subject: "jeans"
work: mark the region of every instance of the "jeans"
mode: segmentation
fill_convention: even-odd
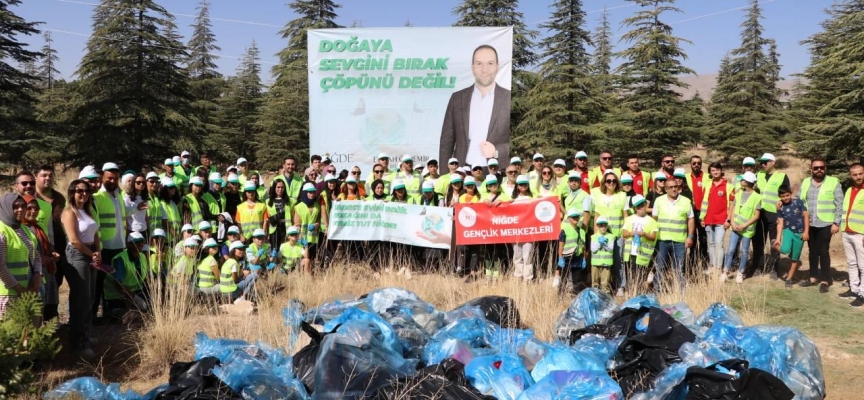
[[[686,244],[683,242],[675,242],[668,239],[663,241],[658,241],[656,267],[656,275],[654,281],[655,288],[657,292],[661,292],[662,288],[662,282],[667,278],[666,271],[668,266],[671,279],[677,279],[683,290],[684,282],[683,269],[686,256]]]
[[[724,260],[724,252],[723,248],[725,235],[725,227],[721,224],[716,225],[707,225],[706,228],[707,243],[710,266],[713,267],[722,267]]]
[[[69,244],[65,252],[69,267],[64,273],[69,289],[69,317],[70,339],[73,346],[79,349],[85,349],[89,347],[88,339],[94,314],[91,309],[94,300],[99,299],[96,295],[96,277],[97,271],[92,266],[92,258],[85,255]]]
[[[864,296],[864,283],[861,282],[864,277],[864,235],[860,234],[851,234],[843,231],[842,236],[844,251],[846,256],[849,275],[849,283],[850,291],[860,296]]]
[[[831,282],[831,262],[829,252],[829,248],[832,235],[831,232],[831,225],[824,227],[810,227],[809,234],[808,248],[809,252],[809,277],[830,284]]]
[[[728,272],[739,272],[744,273],[749,255],[749,251],[751,239],[744,236],[737,232],[732,231],[730,235],[730,241],[724,264],[724,269]],[[732,269],[731,265],[737,249],[740,241],[741,253],[739,260],[739,265],[737,269]]]
[[[253,288],[258,276],[257,272],[251,272],[250,274],[237,283],[237,287],[233,293],[231,293],[231,299],[235,300],[242,295],[248,295],[252,288]]]

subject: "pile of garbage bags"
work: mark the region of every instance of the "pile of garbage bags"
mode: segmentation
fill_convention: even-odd
[[[265,344],[226,339],[214,339],[198,334],[195,361],[172,365],[169,382],[143,395],[129,391],[121,393],[118,384],[105,385],[92,378],[79,378],[65,383],[45,396],[52,399],[76,392],[89,399],[394,399],[498,399],[521,400],[566,399],[824,399],[825,391],[820,354],[814,344],[795,328],[764,325],[747,327],[733,309],[716,303],[698,317],[683,303],[661,306],[653,295],[636,296],[620,305],[608,294],[591,288],[581,292],[554,323],[552,342],[540,340],[522,321],[513,299],[492,295],[475,299],[448,311],[439,310],[410,291],[399,288],[381,288],[354,300],[335,300],[307,310],[301,302],[292,299],[283,312],[289,333],[286,343],[292,347],[303,334],[309,337],[309,343],[292,356]]]

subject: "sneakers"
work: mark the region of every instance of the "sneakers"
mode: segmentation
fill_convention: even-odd
[[[854,298],[858,296],[850,290],[845,291],[845,292],[838,294],[838,297],[843,298]]]
[[[742,284],[744,280],[744,276],[742,272],[741,273],[740,271],[736,273],[736,277],[735,280],[737,284]]]
[[[616,293],[616,297],[624,297],[624,288],[618,288]]]
[[[555,287],[559,287],[560,285],[560,280],[561,282],[560,276],[555,276],[552,282],[552,286]]]
[[[852,301],[849,305],[854,308],[861,308],[864,304],[864,296],[857,296],[855,300]]]
[[[769,275],[769,279],[773,281],[775,281],[779,280],[779,279],[778,275],[776,271],[771,271]]]
[[[822,293],[827,293],[829,292],[829,288],[827,284],[820,284],[819,287],[819,292]]]
[[[785,280],[785,286],[788,290],[789,289],[793,287],[793,283],[792,279],[789,279]]]
[[[801,287],[809,287],[815,285],[816,283],[809,280],[805,280],[799,283],[800,288]]]

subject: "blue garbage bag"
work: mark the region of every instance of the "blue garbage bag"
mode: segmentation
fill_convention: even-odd
[[[628,308],[636,309],[637,310],[643,307],[647,308],[656,307],[660,306],[658,301],[655,295],[651,294],[642,294],[631,298],[627,300],[621,305],[621,309]]]
[[[522,392],[533,384],[533,379],[518,356],[512,354],[502,353],[503,354],[475,357],[465,368],[465,374],[470,384],[484,395],[492,395],[499,399],[506,400],[515,400]]]
[[[423,302],[418,296],[409,290],[398,287],[388,287],[386,288],[380,288],[369,292],[364,300],[369,310],[373,311],[379,314],[383,314],[390,308],[401,304],[405,301]]]
[[[335,330],[337,326],[353,320],[359,320],[368,321],[378,326],[378,332],[381,333],[383,344],[393,352],[401,355],[403,351],[402,345],[398,339],[396,333],[391,325],[378,315],[355,307],[347,309],[337,317],[324,324],[324,331],[331,332]]]
[[[97,379],[92,377],[82,377],[70,380],[62,384],[55,389],[45,394],[45,399],[56,400],[77,396],[90,400],[150,400],[155,398],[160,391],[153,390],[144,395],[131,390],[121,391],[119,383],[114,383],[106,385]]]
[[[770,364],[768,368],[755,367],[751,361],[751,368],[759,368],[769,372],[783,381],[795,395],[795,399],[808,400],[821,399],[825,397],[825,384],[821,356],[815,344],[796,328],[782,326],[761,325],[750,327],[755,332],[769,343]]]
[[[441,329],[433,336],[433,340],[443,340],[447,338],[455,338],[467,342],[473,348],[487,348],[491,347],[492,338],[496,330],[496,326],[484,318],[481,311],[481,317],[474,316],[457,319]]]
[[[467,365],[475,356],[474,351],[469,343],[455,338],[445,338],[442,340],[435,340],[428,343],[423,350],[421,359],[425,365],[436,365],[449,357]]]
[[[689,327],[695,325],[696,319],[695,315],[686,303],[682,302],[673,304],[660,306],[659,308],[663,309],[666,313],[670,315],[684,325]]]
[[[290,361],[285,366],[284,357],[269,362],[261,360],[240,349],[235,349],[221,361],[220,365],[213,368],[213,374],[232,389],[247,399],[256,400],[273,399],[275,398],[300,400],[309,399],[301,382],[292,376]],[[287,382],[282,378],[288,378]]]
[[[407,358],[421,359],[424,348],[432,337],[406,313],[399,311],[396,316],[387,318],[387,321],[392,327],[402,348],[403,356]]]
[[[303,314],[305,311],[305,306],[299,299],[291,299],[283,310],[283,317],[285,321],[285,325],[288,327],[289,333],[287,344],[287,349],[293,349],[299,338],[301,330],[301,322],[303,322]]]
[[[359,306],[364,304],[363,300],[345,301],[336,300],[336,301],[325,303],[318,307],[310,309],[304,313],[303,318],[309,324],[323,325],[327,322],[341,315],[345,310]]]
[[[610,339],[597,335],[586,335],[569,347],[583,358],[590,361],[585,361],[586,365],[590,365],[594,368],[587,368],[584,370],[605,370],[614,368],[613,360],[624,337]]]
[[[257,350],[254,346],[243,340],[236,339],[214,338],[209,338],[204,332],[197,332],[194,344],[196,350],[194,358],[196,360],[206,357],[215,357],[222,361],[236,349],[243,349],[250,353],[256,354]]]
[[[469,318],[480,318],[485,319],[485,312],[478,306],[468,305],[464,306],[444,313],[444,322],[446,326],[460,319]]]
[[[741,318],[734,309],[721,303],[714,303],[707,308],[696,320],[696,325],[698,326],[710,328],[715,322],[722,322],[728,325],[735,326],[743,326],[744,324]]]
[[[685,400],[687,393],[686,385],[681,384],[686,376],[687,369],[691,366],[683,362],[674,364],[670,366],[657,375],[653,388],[641,393],[636,393],[629,398],[632,400],[655,400],[659,399],[668,400]]]
[[[320,344],[319,351],[315,364],[313,399],[332,399],[359,398],[373,393],[378,389],[387,385],[390,380],[400,378],[414,373],[417,369],[418,360],[406,360],[400,351],[394,351],[391,343],[386,342],[394,340],[392,328],[385,334],[380,323],[368,318],[353,318],[347,320],[334,332],[325,336]]]
[[[554,337],[563,342],[569,341],[570,332],[592,325],[602,323],[614,315],[618,308],[618,306],[614,299],[606,292],[593,288],[581,291],[571,303],[566,311],[561,314],[555,324],[553,331]]]
[[[489,340],[490,346],[498,352],[504,352],[514,354],[518,353],[519,349],[523,347],[530,339],[534,338],[534,331],[527,329],[502,328],[497,325],[493,325],[493,330]]]
[[[721,361],[735,358],[732,355],[709,342],[698,340],[692,343],[684,343],[679,350],[679,354],[685,364],[702,367],[706,367]]]
[[[611,379],[605,371],[553,371],[519,395],[518,400],[544,400],[567,399],[592,400],[611,400],[624,399],[618,383]]]

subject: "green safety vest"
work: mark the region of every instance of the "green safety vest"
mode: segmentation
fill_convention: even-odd
[[[175,234],[181,229],[182,216],[176,204],[174,204],[172,200],[168,202],[163,202],[168,222],[168,226],[169,230],[166,232],[167,240],[173,242]]]
[[[282,216],[278,216],[277,210],[274,202],[271,206],[269,202],[265,203],[267,210],[268,214],[272,217],[276,217],[280,219],[284,219],[284,225],[286,229],[293,224],[293,207],[291,202],[286,199],[284,207],[284,212]],[[271,224],[268,228],[270,234],[273,234],[277,228],[277,224]]]
[[[237,284],[234,280],[232,276],[232,268],[236,266],[239,274],[240,268],[239,264],[236,259],[232,257],[225,261],[222,266],[220,272],[220,277],[219,284],[221,293],[233,293],[237,288]]]
[[[257,201],[251,209],[245,201],[236,207],[240,218],[240,221],[234,221],[240,224],[241,230],[244,237],[248,240],[250,240],[255,229],[262,229],[264,221],[264,214],[266,210],[265,204]]]
[[[658,210],[658,222],[659,232],[658,239],[664,241],[685,242],[688,230],[688,216],[692,208],[691,200],[680,195],[674,205],[670,202],[666,194],[656,199],[656,204],[654,208]]]
[[[189,282],[192,278],[194,274],[195,262],[194,257],[189,257],[184,255],[176,259],[172,270],[168,278],[168,282],[171,284],[175,284]],[[178,276],[182,278],[182,282],[178,280]]]
[[[841,232],[845,232],[847,228],[852,231],[859,234],[864,234],[864,194],[860,193],[856,194],[855,202],[851,204],[851,192],[853,188],[850,187],[846,192],[844,197],[843,208],[844,215],[841,221]]]
[[[786,175],[782,172],[776,172],[770,176],[772,177],[766,181],[766,175],[764,171],[760,171],[757,175],[757,186],[762,197],[762,210],[773,213],[777,213],[777,204],[780,200],[779,193],[779,189],[783,182]]]
[[[51,230],[53,222],[52,208],[51,204],[41,199],[37,199],[37,203],[39,208],[39,211],[36,218],[37,224],[47,235]]]
[[[610,267],[613,263],[613,250],[606,250],[602,246],[597,252],[592,252],[591,259],[591,266]],[[613,245],[614,250],[615,235],[608,232],[604,235],[600,235],[598,231],[592,238],[592,242],[599,244],[599,239],[601,236],[607,238],[609,244]]]
[[[100,191],[93,195],[96,211],[98,215],[97,221],[99,225],[99,232],[100,240],[103,245],[114,237],[117,229],[122,229],[125,233],[125,227],[126,213],[125,206],[120,198],[116,198],[119,203],[119,207],[122,215],[118,216],[115,213],[114,202],[111,200],[115,198],[105,191]]]
[[[640,238],[640,245],[637,250],[636,263],[639,266],[648,267],[655,249],[656,240],[649,240],[642,236]],[[645,219],[645,224],[642,228],[643,233],[657,232],[658,228],[657,222],[648,214]],[[630,237],[624,241],[623,256],[623,261],[629,261],[634,238]],[[625,221],[624,230],[633,233],[633,222],[637,216],[632,214]]]
[[[303,184],[303,178],[297,175],[298,174],[293,174],[290,180],[285,178],[284,174],[278,174],[271,182],[271,187],[278,180],[285,182],[286,190],[285,198],[289,199],[292,207],[295,205],[300,194]]]
[[[840,181],[834,177],[826,176],[819,188],[816,203],[816,217],[822,222],[832,224],[834,223],[835,208],[834,203],[834,192]],[[807,209],[807,193],[811,184],[812,178],[807,178],[802,181],[800,189],[800,198],[804,204]],[[812,213],[812,210],[807,211]]]
[[[208,207],[209,211],[214,217],[214,220],[209,221],[213,227],[218,226],[218,221],[215,217],[224,211],[226,206],[226,199],[223,193],[217,193],[218,197],[214,197],[211,192],[207,192],[202,195],[202,199],[204,200]]]
[[[6,266],[11,274],[20,285],[26,287],[28,283],[30,262],[35,256],[26,245],[26,244],[18,235],[14,229],[0,222],[0,231],[6,239]],[[0,281],[0,295],[5,296],[15,296],[19,294],[13,288],[8,288]],[[21,229],[26,229],[22,224]],[[34,252],[36,245],[34,243]]]
[[[742,203],[741,200],[741,196],[744,192],[739,193],[739,197],[736,198],[735,203],[735,208],[733,212],[733,220],[736,225],[742,225],[752,218],[756,210],[757,205],[762,202],[764,208],[764,201],[762,195],[753,191],[748,198],[746,202]],[[756,223],[753,223],[746,228],[741,235],[747,238],[751,238],[755,235]]]
[[[562,220],[566,221],[567,217],[567,211],[574,208],[580,210],[584,213],[586,211],[592,211],[590,210],[583,210],[582,207],[585,198],[589,196],[589,194],[579,188],[573,193],[569,193],[569,186],[565,189],[567,190],[566,195],[562,194],[560,199],[563,209]]]
[[[292,246],[290,243],[283,243],[280,247],[279,252],[282,258],[282,267],[287,273],[297,266],[299,262],[303,259],[303,254],[304,248],[299,243]]]
[[[128,250],[124,250],[116,256],[110,261],[113,266],[117,260],[121,260],[125,269],[125,273],[120,283],[124,288],[130,292],[136,292],[142,290],[145,273],[149,269],[148,264],[147,257],[139,253],[138,259],[140,266],[136,266],[134,262],[129,257]],[[104,286],[103,293],[106,300],[116,300],[124,298],[124,292],[118,287],[118,283],[114,279],[109,277],[106,281]]]
[[[603,216],[607,218],[609,227],[609,233],[617,237],[621,235],[621,230],[623,226],[624,218],[624,209],[627,199],[626,193],[619,192],[612,196],[612,199],[607,206],[605,196],[599,189],[592,189],[591,194],[594,205],[594,221],[598,217]]]
[[[420,195],[421,191],[421,182],[422,178],[418,173],[412,172],[410,181],[403,178],[406,178],[404,171],[398,171],[395,175],[395,179],[402,179],[405,185],[406,191],[409,197],[416,197]]]
[[[175,173],[170,179],[172,179],[177,189],[178,193],[182,193],[184,186],[184,181],[182,177]],[[164,173],[163,173],[159,175],[160,179],[165,177],[168,176]]]
[[[710,195],[712,191],[716,190],[712,180],[708,185],[703,187],[703,197],[701,202],[700,215],[700,220],[704,220],[709,206],[709,201]],[[723,189],[726,201],[726,207],[729,207],[730,196],[733,189],[732,185],[726,181],[725,185],[725,189]]]
[[[271,250],[269,244],[265,242],[262,246],[262,249],[258,249],[257,245],[254,243],[249,244],[246,250],[246,254],[252,254],[257,256],[259,250],[263,250],[262,254],[259,258],[259,263],[255,264],[263,267],[267,265],[262,265],[262,259],[265,263],[269,259]]]
[[[149,230],[150,236],[156,228],[161,229],[162,227],[163,216],[162,212],[164,207],[161,199],[155,198],[151,198],[147,200],[148,208],[146,211],[146,214],[149,225]]]
[[[566,256],[581,256],[583,252],[585,234],[583,229],[580,227],[574,227],[568,222],[562,222],[561,227],[562,232],[565,234],[565,239],[562,254]]]
[[[198,202],[194,195],[190,193],[183,197],[183,201],[187,203],[190,211],[191,217],[190,223],[195,231],[198,232],[198,228],[199,224],[203,221],[203,216],[202,211]]]
[[[300,219],[300,237],[305,238],[308,244],[313,244],[318,243],[318,230],[321,228],[319,223],[319,229],[309,230],[308,225],[320,222],[320,215],[321,211],[320,204],[316,199],[315,204],[311,211],[306,204],[301,202],[297,204],[295,211]]]
[[[198,264],[197,269],[198,274],[197,281],[197,288],[208,288],[213,287],[216,283],[216,277],[213,273],[212,266],[216,261],[212,255],[208,255]]]

